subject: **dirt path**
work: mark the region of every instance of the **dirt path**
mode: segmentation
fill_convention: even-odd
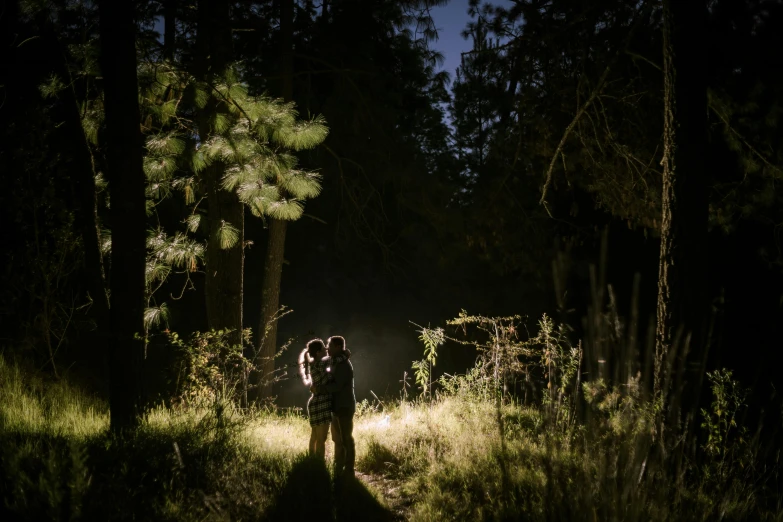
[[[410,517],[410,513],[412,506],[412,500],[403,494],[402,485],[402,481],[390,479],[381,475],[364,473],[357,470],[356,477],[368,486],[381,493],[389,508],[393,513],[395,521],[407,521]]]

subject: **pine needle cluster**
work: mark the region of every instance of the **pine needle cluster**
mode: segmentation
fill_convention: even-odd
[[[304,201],[318,196],[321,190],[319,173],[298,168],[295,152],[315,147],[324,140],[328,132],[324,119],[318,115],[306,121],[299,118],[293,104],[263,95],[252,95],[240,78],[239,67],[235,66],[207,81],[201,81],[170,63],[151,62],[140,65],[139,79],[145,147],[144,170],[147,180],[148,212],[153,217],[159,204],[176,195],[182,197],[189,213],[183,220],[184,230],[168,235],[159,223],[149,234],[147,273],[149,304],[145,314],[146,328],[158,325],[168,317],[165,306],[155,304],[153,295],[174,271],[187,275],[197,270],[204,259],[205,243],[188,236],[199,233],[205,216],[209,220],[209,210],[201,205],[207,194],[205,170],[218,162],[224,172],[219,189],[235,193],[256,217],[296,221],[302,214]],[[222,221],[217,229],[220,249],[234,248],[242,234],[236,224]]]

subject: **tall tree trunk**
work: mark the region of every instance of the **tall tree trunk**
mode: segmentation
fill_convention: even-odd
[[[212,329],[228,329],[235,330],[230,339],[237,344],[241,341],[243,297],[244,229],[244,208],[235,193],[222,190],[221,183],[225,170],[225,165],[217,161],[204,170],[204,179],[208,202],[208,238],[206,256],[206,276],[205,289],[208,326]],[[231,58],[231,31],[229,21],[229,3],[221,0],[200,0],[198,4],[198,28],[196,45],[198,54],[196,76],[209,83],[225,72]],[[213,96],[199,116],[199,134],[206,139],[212,132],[210,121],[220,106]],[[224,226],[232,226],[238,230],[238,241],[229,248],[221,248],[220,231]]]
[[[706,60],[705,45],[707,9],[704,1],[664,0],[664,145],[661,241],[658,290],[655,387],[656,393],[666,393],[666,387],[676,383],[667,379],[666,374],[678,381],[684,377],[683,399],[691,402],[701,385],[702,363],[706,354],[705,331],[708,310],[707,287],[708,178],[704,162],[707,134]],[[675,368],[684,375],[673,375],[665,367],[672,349],[679,350]],[[686,409],[694,404],[683,404]]]
[[[109,303],[100,242],[100,233],[98,223],[94,160],[83,126],[79,108],[80,102],[77,92],[77,83],[72,77],[65,59],[57,62],[54,71],[57,76],[64,79],[69,86],[65,89],[62,102],[56,106],[56,116],[64,124],[58,127],[58,138],[71,162],[70,172],[74,172],[73,183],[76,204],[75,215],[75,225],[82,239],[84,262],[84,269],[87,291],[92,301],[90,312],[96,323],[97,335],[91,336],[82,353],[87,356],[91,367],[105,375],[107,337],[110,329]],[[51,49],[58,49],[57,55],[65,58],[65,53],[53,23],[48,16],[43,16],[39,23],[43,30],[43,44]]]
[[[244,209],[236,194],[223,190],[220,183],[225,169],[222,164],[214,164],[205,170],[208,205],[208,240],[205,259],[206,269],[206,282],[205,289],[207,305],[207,320],[209,329],[229,329],[234,330],[230,337],[232,343],[239,344],[241,340],[243,300],[244,240]],[[227,223],[237,229],[239,238],[231,248],[221,248],[220,239],[221,228]]]
[[[164,0],[164,58],[170,61],[172,61],[174,57],[176,36],[176,14],[177,0]]]
[[[271,219],[270,223],[266,257],[262,285],[262,298],[261,315],[258,330],[258,352],[262,369],[258,394],[265,398],[271,396],[273,390],[270,379],[274,370],[274,357],[277,346],[277,322],[274,317],[279,308],[279,301],[287,226],[287,221]],[[293,101],[293,26],[294,0],[282,0],[280,20],[281,42],[281,95],[286,102]]]
[[[88,342],[89,350],[90,366],[96,369],[102,369],[106,363],[106,353],[107,339],[110,329],[110,313],[100,240],[94,163],[89,144],[82,127],[76,95],[66,103],[67,120],[69,124],[65,126],[66,143],[70,142],[70,147],[74,155],[75,188],[77,193],[78,209],[76,213],[76,221],[82,240],[87,290],[92,300],[91,313],[96,323],[96,335]]]
[[[136,426],[139,419],[142,389],[143,331],[143,314],[145,297],[146,225],[145,177],[143,170],[142,139],[140,128],[135,40],[134,2],[130,0],[99,0],[101,61],[105,101],[107,157],[111,204],[112,240],[111,317],[110,398],[110,427],[115,432]]]

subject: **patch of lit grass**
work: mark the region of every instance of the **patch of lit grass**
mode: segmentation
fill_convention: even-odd
[[[83,393],[64,380],[52,381],[45,381],[40,377],[24,371],[17,365],[10,362],[0,355],[0,392],[2,396],[0,403],[0,430],[27,433],[39,433],[83,438],[97,434],[108,427],[108,409],[104,402]]]
[[[651,454],[651,441],[643,431],[624,431],[618,436],[616,423],[557,426],[543,407],[506,404],[501,407],[503,438],[499,429],[496,404],[472,396],[444,396],[428,402],[386,403],[381,411],[366,411],[356,417],[357,469],[372,475],[376,485],[341,492],[330,488],[328,467],[305,455],[310,433],[308,421],[298,414],[271,412],[244,413],[231,406],[178,410],[159,407],[150,411],[138,431],[120,439],[109,434],[106,405],[63,382],[50,382],[29,374],[0,357],[0,491],[6,491],[0,510],[1,520],[60,520],[65,512],[71,520],[114,519],[186,520],[312,518],[381,519],[388,514],[383,487],[393,487],[407,498],[409,519],[416,521],[459,520],[708,520],[715,512],[726,512],[726,519],[783,521],[783,509],[760,510],[756,490],[739,480],[718,493],[706,483],[687,477],[698,476],[699,466],[669,468],[638,457]],[[332,442],[327,443],[327,464],[331,464]]]
[[[263,414],[258,417],[245,428],[244,433],[250,445],[260,452],[276,454],[291,459],[306,451],[310,436],[310,427],[308,422],[304,417],[290,415]]]

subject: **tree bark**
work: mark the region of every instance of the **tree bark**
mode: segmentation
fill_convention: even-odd
[[[264,398],[271,396],[273,391],[271,377],[274,370],[274,357],[277,347],[277,321],[273,318],[279,308],[279,301],[287,226],[287,221],[271,219],[270,223],[266,257],[262,285],[262,300],[261,315],[258,330],[258,364],[262,368],[259,385],[258,396]],[[286,102],[293,101],[293,24],[294,0],[282,0],[280,20],[281,42],[281,95]]]
[[[79,109],[81,101],[77,95],[77,87],[80,83],[75,83],[64,59],[57,62],[54,71],[57,76],[64,79],[69,85],[64,91],[62,102],[56,105],[55,115],[64,124],[58,127],[58,141],[63,144],[64,156],[69,159],[72,166],[68,171],[73,172],[73,185],[76,204],[75,213],[75,225],[81,237],[84,257],[84,271],[87,291],[92,301],[90,312],[96,323],[97,335],[90,338],[83,352],[97,368],[102,368],[106,363],[106,337],[109,332],[109,303],[100,242],[100,233],[98,224],[94,161],[88,140],[85,134]],[[44,45],[52,48],[59,49],[58,56],[64,56],[62,45],[52,21],[47,17],[42,17],[40,25],[43,29]],[[105,368],[100,371],[105,376]]]
[[[176,10],[177,4],[176,0],[165,0],[164,5],[164,58],[170,61],[174,60],[176,33]]]
[[[223,164],[211,165],[205,172],[208,202],[208,227],[209,234],[205,258],[206,270],[206,282],[205,287],[208,327],[215,330],[226,329],[234,330],[229,340],[238,345],[241,341],[243,299],[244,241],[244,208],[234,193],[223,190],[220,184],[224,171]],[[224,223],[229,223],[238,230],[239,236],[237,243],[230,248],[221,248],[219,232]]]
[[[225,165],[217,161],[203,171],[208,204],[208,240],[205,260],[206,268],[205,290],[208,327],[212,329],[232,329],[231,342],[237,344],[241,342],[243,296],[244,230],[244,207],[235,193],[222,190],[221,183],[225,170]],[[229,20],[229,3],[221,0],[201,0],[198,4],[198,25],[196,46],[198,54],[196,76],[209,83],[227,70],[231,57],[231,32]],[[216,110],[220,110],[217,100],[213,96],[199,116],[199,133],[205,140],[211,133],[210,121]],[[219,232],[227,223],[236,228],[239,236],[236,244],[229,248],[221,248]]]
[[[143,314],[145,298],[146,222],[145,179],[143,164],[135,41],[134,1],[129,0],[99,0],[101,65],[104,81],[107,163],[110,184],[112,239],[111,317],[110,398],[110,428],[116,432],[135,427],[138,423],[141,411],[143,343]]]
[[[110,312],[100,239],[94,165],[88,142],[83,130],[75,95],[66,108],[69,125],[64,126],[67,137],[65,142],[71,141],[75,166],[74,171],[78,205],[76,224],[80,232],[82,241],[87,290],[92,300],[91,313],[96,323],[97,334],[90,344],[89,355],[98,368],[106,363],[106,343],[110,328]]]
[[[683,2],[678,0],[664,0],[664,141],[662,211],[657,314],[655,386],[656,393],[666,393],[665,388],[684,378],[683,400],[694,401],[701,384],[702,364],[707,348],[704,344],[708,309],[707,288],[708,179],[704,162],[707,140],[707,104],[705,44],[707,10],[704,1]],[[678,350],[677,370],[681,376],[673,374],[674,368],[665,368],[672,349]]]

